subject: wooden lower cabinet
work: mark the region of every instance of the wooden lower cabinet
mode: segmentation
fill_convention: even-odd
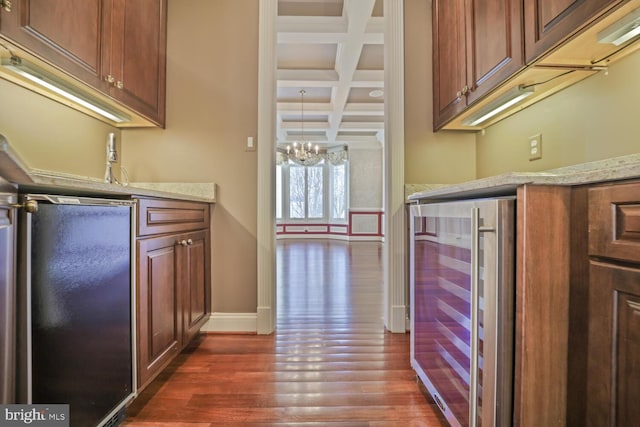
[[[186,235],[187,246],[182,246],[178,254],[179,260],[178,265],[181,270],[179,274],[183,282],[181,287],[182,297],[182,335],[183,343],[187,343],[193,339],[207,319],[208,310],[207,303],[210,299],[206,263],[209,245],[208,233],[201,231]]]
[[[590,426],[636,426],[640,417],[640,194],[640,181],[596,186],[589,190],[589,306],[586,408],[586,424]]]
[[[138,292],[137,296],[138,364],[138,382],[140,387],[145,385],[179,353],[182,344],[181,327],[181,311],[179,307],[181,297],[177,271],[177,248],[175,236],[145,239],[138,241]]]
[[[589,372],[587,394],[587,424],[591,426],[637,426],[640,416],[640,266],[634,268],[593,261],[590,265],[590,306],[588,368]]]
[[[137,249],[138,264],[137,279],[137,338],[138,360],[138,389],[145,388],[197,334],[208,318],[210,311],[210,233],[208,226],[208,205],[189,202],[167,201],[156,199],[145,199],[138,203],[139,215]],[[156,212],[171,212],[170,230],[201,228],[192,231],[152,234],[144,234],[151,224],[160,220]],[[193,221],[194,212],[206,218],[206,222],[196,221],[199,225],[187,225]],[[180,223],[179,218],[184,213],[184,223]]]

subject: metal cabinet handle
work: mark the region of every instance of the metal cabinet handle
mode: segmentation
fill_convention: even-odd
[[[189,239],[186,241],[187,245],[192,245],[193,243],[192,239]]]
[[[10,0],[0,0],[0,6],[7,12],[11,12],[12,10],[12,1]]]
[[[117,87],[119,89],[123,89],[124,86],[122,81],[118,81],[115,83],[115,87]]]
[[[459,98],[460,98],[466,95],[470,90],[468,86],[466,84],[461,90],[456,92],[456,96]]]
[[[183,239],[183,240],[178,241],[177,244],[181,246],[187,246],[187,241]]]
[[[113,76],[109,75],[108,74],[105,78],[105,81],[111,84],[113,84],[115,80]]]

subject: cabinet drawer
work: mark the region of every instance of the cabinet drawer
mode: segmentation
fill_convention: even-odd
[[[195,230],[208,228],[210,224],[209,208],[209,204],[205,203],[159,199],[139,198],[137,208],[138,215],[137,234],[138,237],[156,234],[160,234]]]
[[[591,188],[589,191],[589,254],[632,262],[640,262],[640,182],[613,185]]]

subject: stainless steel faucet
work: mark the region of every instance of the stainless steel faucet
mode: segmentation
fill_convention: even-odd
[[[115,183],[120,184],[116,178],[113,174],[112,167],[112,163],[119,161],[118,160],[118,156],[116,148],[116,142],[114,133],[109,133],[108,135],[106,147],[106,169],[105,174],[104,181],[111,184]]]

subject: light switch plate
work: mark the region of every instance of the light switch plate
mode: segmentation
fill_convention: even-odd
[[[541,133],[528,137],[529,157],[529,161],[537,160],[542,158],[542,136]]]
[[[245,149],[245,151],[254,151],[256,150],[255,139],[253,136],[248,136],[247,139]]]

